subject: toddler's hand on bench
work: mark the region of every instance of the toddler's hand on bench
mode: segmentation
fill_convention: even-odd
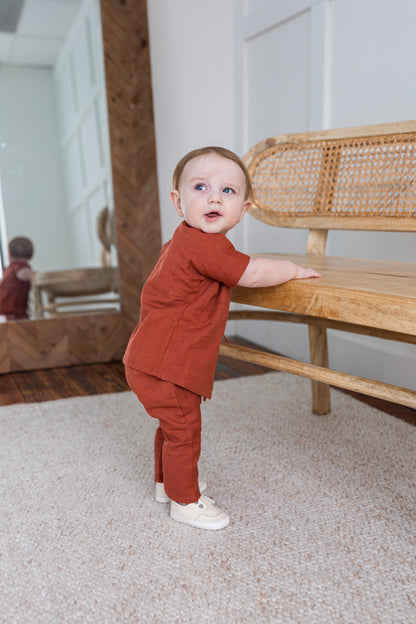
[[[294,279],[303,279],[322,276],[318,272],[310,268],[304,268],[288,260],[277,260],[261,257],[256,258],[251,258],[247,267],[237,285],[245,287],[266,287],[279,285]]]
[[[296,275],[294,279],[306,279],[316,277],[321,277],[321,274],[315,270],[311,268],[306,268],[296,265],[297,269],[296,270]]]

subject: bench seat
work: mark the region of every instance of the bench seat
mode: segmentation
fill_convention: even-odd
[[[357,259],[329,256],[313,256],[306,254],[260,254],[266,257],[283,260],[290,260],[301,266],[310,266],[322,274],[321,278],[305,280],[294,280],[276,287],[262,288],[247,288],[237,287],[232,290],[231,298],[233,302],[328,319],[358,325],[356,332],[360,333],[360,326],[395,332],[410,336],[402,341],[416,343],[416,264],[391,261]]]

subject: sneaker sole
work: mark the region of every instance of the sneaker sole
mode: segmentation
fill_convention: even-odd
[[[215,522],[207,523],[195,521],[190,520],[170,514],[170,517],[174,520],[186,524],[195,528],[203,529],[208,530],[218,530],[226,527],[230,522],[230,518],[228,517],[222,520]]]

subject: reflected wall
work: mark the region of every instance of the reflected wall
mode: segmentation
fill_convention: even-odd
[[[40,271],[60,270],[69,268],[99,266],[101,247],[97,234],[97,216],[105,205],[113,210],[113,198],[100,8],[98,0],[83,0],[53,68],[43,67],[3,65],[0,69],[0,168],[4,224],[2,235],[3,248],[6,239],[18,235],[25,235],[32,239],[35,245],[34,268]],[[117,256],[113,249],[112,259],[115,264]]]

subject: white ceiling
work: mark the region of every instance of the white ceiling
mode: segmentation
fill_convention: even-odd
[[[5,17],[10,15],[13,9],[19,9],[20,1],[16,0],[0,0],[0,65],[14,65],[30,67],[52,67],[55,63],[63,42],[81,4],[83,0],[23,0],[20,12],[16,14],[17,22],[14,32],[8,32],[11,26],[7,26]]]

